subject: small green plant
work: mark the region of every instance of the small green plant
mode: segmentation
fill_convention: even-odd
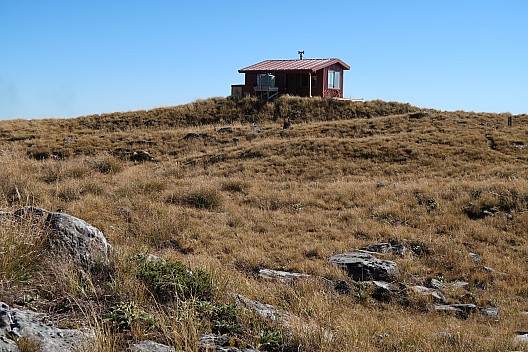
[[[430,213],[439,208],[439,205],[437,201],[433,198],[430,198],[426,200],[427,211]]]
[[[284,344],[284,339],[282,331],[274,330],[264,329],[259,332],[258,337],[259,344],[258,345],[258,349],[265,351],[275,352],[276,351],[281,351]]]
[[[242,313],[240,308],[236,304],[230,303],[224,303],[220,304],[207,301],[194,301],[196,311],[200,313],[200,315],[210,321],[211,325],[211,332],[220,335],[233,335],[242,331],[241,316]]]
[[[294,203],[293,205],[292,203],[292,208],[297,211],[301,211],[304,207],[305,206],[301,203]]]
[[[180,262],[156,262],[150,261],[143,264],[139,269],[137,275],[152,291],[155,295],[157,299],[163,302],[176,298],[184,300],[193,298],[197,299],[208,300],[212,293],[212,283],[210,274],[200,268],[194,271],[190,270]]]
[[[237,305],[233,304],[222,304],[217,306],[216,306],[213,312],[211,320],[212,323],[213,333],[220,334],[235,334],[241,331],[242,328],[239,320],[240,314],[240,309]]]
[[[423,256],[431,254],[432,252],[423,241],[419,240],[408,241],[407,245],[411,251],[415,254],[419,256]]]
[[[140,321],[145,319],[146,315],[134,302],[130,301],[128,302],[122,302],[115,306],[110,308],[108,312],[104,315],[104,320],[119,331],[124,331],[131,330],[133,324]]]
[[[370,297],[371,289],[371,285],[367,282],[357,282],[355,286],[355,296],[359,301],[364,302]]]

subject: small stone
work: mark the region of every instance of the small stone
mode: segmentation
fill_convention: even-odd
[[[165,264],[166,262],[166,260],[158,256],[151,254],[147,254],[145,258],[145,261],[148,262],[162,263]]]
[[[210,334],[205,334],[207,335],[202,335],[199,339],[198,345],[200,351],[206,351],[229,352],[260,352],[251,346],[240,339],[236,337],[223,336],[219,336]]]
[[[514,338],[514,343],[517,343],[528,344],[528,332],[517,332],[515,337]]]
[[[452,287],[456,289],[456,288],[460,288],[468,290],[470,289],[470,283],[466,281],[458,280],[455,281],[451,283]]]
[[[370,251],[368,252],[384,253],[388,253],[391,251],[392,247],[390,243],[376,243],[374,244],[373,244],[363,248],[363,250]]]
[[[438,290],[422,286],[416,285],[418,286],[413,286],[409,288],[412,290],[416,293],[424,296],[428,296],[432,297],[433,301],[436,303],[446,304],[447,300],[443,293]]]
[[[433,288],[439,290],[446,290],[448,287],[440,281],[436,279],[433,278],[429,278],[425,280],[425,286],[429,288]]]
[[[149,152],[145,151],[134,151],[130,156],[130,160],[135,162],[139,162],[154,161],[154,158]]]
[[[478,254],[474,253],[469,253],[468,256],[475,262],[480,262],[481,258]]]
[[[499,313],[499,312],[498,308],[494,307],[482,307],[484,308],[480,308],[480,313],[483,315],[491,317],[498,317]]]

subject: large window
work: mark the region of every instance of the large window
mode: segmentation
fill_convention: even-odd
[[[328,88],[331,89],[340,89],[340,78],[341,72],[337,71],[329,71],[328,74]]]

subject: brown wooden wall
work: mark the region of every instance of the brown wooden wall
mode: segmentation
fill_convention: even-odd
[[[316,77],[315,84],[312,83],[312,96],[328,97],[333,96],[343,97],[344,77],[344,71],[341,65],[335,64],[318,71],[312,75]],[[275,72],[275,84],[279,89],[279,94],[287,94],[308,97],[309,93],[308,73],[304,72],[289,71],[283,72]],[[245,73],[245,85],[243,89],[244,94],[254,95],[253,87],[257,85],[257,75],[261,73]],[[328,71],[336,71],[340,72],[340,89],[329,91],[328,86]]]

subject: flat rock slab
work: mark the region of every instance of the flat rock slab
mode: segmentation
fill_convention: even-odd
[[[374,280],[393,282],[399,275],[397,264],[395,262],[388,260],[380,260],[369,254],[358,252],[333,255],[329,260],[330,263],[337,265],[346,270],[348,275],[355,281],[369,281]]]
[[[275,322],[288,324],[291,320],[291,316],[288,312],[278,309],[271,305],[252,300],[244,296],[239,294],[235,294],[234,298],[245,306],[259,315],[264,318],[269,319]]]
[[[479,313],[485,316],[490,317],[499,317],[499,309],[495,307],[479,307],[474,304],[452,304],[448,305],[442,304],[437,304],[439,305],[434,305],[434,309],[439,312],[452,312],[457,314],[461,317],[466,318],[471,314]]]
[[[276,280],[286,283],[290,283],[299,279],[308,278],[312,277],[311,275],[293,272],[280,271],[268,269],[261,269],[258,274],[260,278]]]
[[[52,352],[69,352],[78,351],[79,347],[84,345],[89,346],[95,344],[95,333],[88,329],[60,329],[51,324],[46,321],[48,317],[47,314],[10,308],[7,304],[0,302],[0,351],[11,351],[16,352],[20,351],[15,341],[20,338],[28,338],[37,341],[39,345],[39,351]]]

